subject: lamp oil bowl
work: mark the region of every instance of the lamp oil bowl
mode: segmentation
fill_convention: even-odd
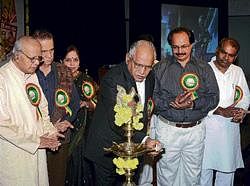
[[[125,133],[126,141],[122,143],[118,144],[115,142],[113,142],[113,145],[109,148],[105,148],[103,149],[107,152],[111,152],[120,157],[126,158],[130,158],[137,157],[144,154],[144,153],[156,151],[153,149],[146,148],[144,144],[142,143],[136,143],[132,142],[132,137],[134,129],[133,128],[130,122],[124,126],[123,128],[125,131]]]

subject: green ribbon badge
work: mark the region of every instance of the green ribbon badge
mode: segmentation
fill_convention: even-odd
[[[235,103],[236,102],[237,103],[242,99],[243,95],[243,91],[240,86],[236,86],[235,89],[234,102]]]
[[[147,131],[147,135],[150,135],[150,122],[153,112],[155,105],[153,99],[150,97],[147,102],[147,110],[148,118]]]
[[[180,80],[181,84],[182,87],[184,91],[188,91],[192,92],[192,99],[194,100],[198,98],[198,95],[196,91],[199,87],[200,86],[199,77],[194,73],[185,73],[181,78]]]
[[[150,97],[147,102],[147,108],[148,116],[151,117],[151,116],[153,113],[153,112],[155,105],[153,99]]]
[[[88,99],[92,99],[94,97],[95,93],[95,89],[92,83],[88,81],[84,81],[82,85],[82,92],[84,96]]]
[[[72,115],[72,111],[68,105],[69,105],[70,99],[67,93],[67,92],[62,89],[57,89],[55,95],[55,101],[57,106],[60,107],[65,108],[67,114],[68,113],[71,117]]]
[[[29,82],[26,86],[26,92],[31,103],[31,104],[37,108],[37,119],[39,118],[39,114],[41,118],[42,116],[42,114],[39,108],[39,106],[41,99],[41,92],[39,88],[36,84],[30,83]]]

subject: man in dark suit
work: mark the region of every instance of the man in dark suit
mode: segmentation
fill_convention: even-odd
[[[142,142],[148,147],[153,148],[160,143],[157,141],[153,140],[146,136],[147,127],[146,126],[148,118],[147,115],[147,102],[152,96],[154,85],[154,75],[151,70],[156,57],[156,53],[155,48],[152,42],[144,40],[140,40],[131,45],[129,52],[126,55],[126,62],[113,67],[104,77],[101,82],[99,98],[91,125],[89,127],[88,135],[86,143],[86,153],[85,155],[93,164],[95,176],[95,185],[101,186],[108,186],[117,185],[119,178],[115,171],[115,166],[112,161],[115,156],[111,153],[105,153],[104,147],[110,147],[114,141],[118,143],[124,142],[124,132],[122,128],[115,125],[115,117],[114,107],[116,103],[117,89],[117,84],[125,88],[128,93],[133,86],[140,97],[141,102],[144,106],[143,119],[144,127],[142,131],[135,131],[133,138],[134,142],[138,143]]]

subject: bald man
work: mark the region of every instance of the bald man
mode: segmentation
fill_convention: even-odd
[[[48,148],[56,151],[60,145],[58,138],[63,137],[52,124],[49,119],[47,102],[41,90],[36,74],[34,73],[42,59],[41,54],[41,44],[33,38],[27,36],[23,36],[17,40],[14,46],[12,59],[6,64],[0,68],[0,152],[0,185],[16,186],[18,185],[27,186],[25,185],[34,186],[48,186],[48,179],[45,148]]]

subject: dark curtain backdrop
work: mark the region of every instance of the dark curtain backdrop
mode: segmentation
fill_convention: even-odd
[[[105,64],[115,64],[120,62],[125,58],[126,48],[124,6],[124,2],[119,0],[99,1],[90,1],[68,0],[29,0],[30,26],[30,31],[31,35],[36,29],[46,29],[53,33],[55,40],[55,52],[56,60],[62,59],[67,46],[71,44],[75,44],[79,48],[81,57],[81,69],[88,68],[89,70],[89,74],[93,76],[97,80],[98,76],[97,69]]]
[[[140,35],[147,34],[151,34],[154,38],[155,43],[157,50],[158,60],[160,55],[161,35],[161,3],[176,4],[194,6],[210,6],[219,8],[219,38],[228,35],[228,4],[227,0],[145,0],[129,0],[130,15],[128,20],[125,20],[125,5],[124,0],[92,1],[68,0],[29,0],[30,29],[30,33],[37,29],[47,29],[53,33],[55,38],[55,54],[57,60],[62,59],[65,50],[68,45],[74,44],[79,48],[81,55],[81,69],[88,68],[90,73],[97,81],[98,77],[98,68],[104,65],[115,64],[119,63],[125,59],[126,47],[126,34],[125,21],[129,21],[129,43],[135,41]]]

